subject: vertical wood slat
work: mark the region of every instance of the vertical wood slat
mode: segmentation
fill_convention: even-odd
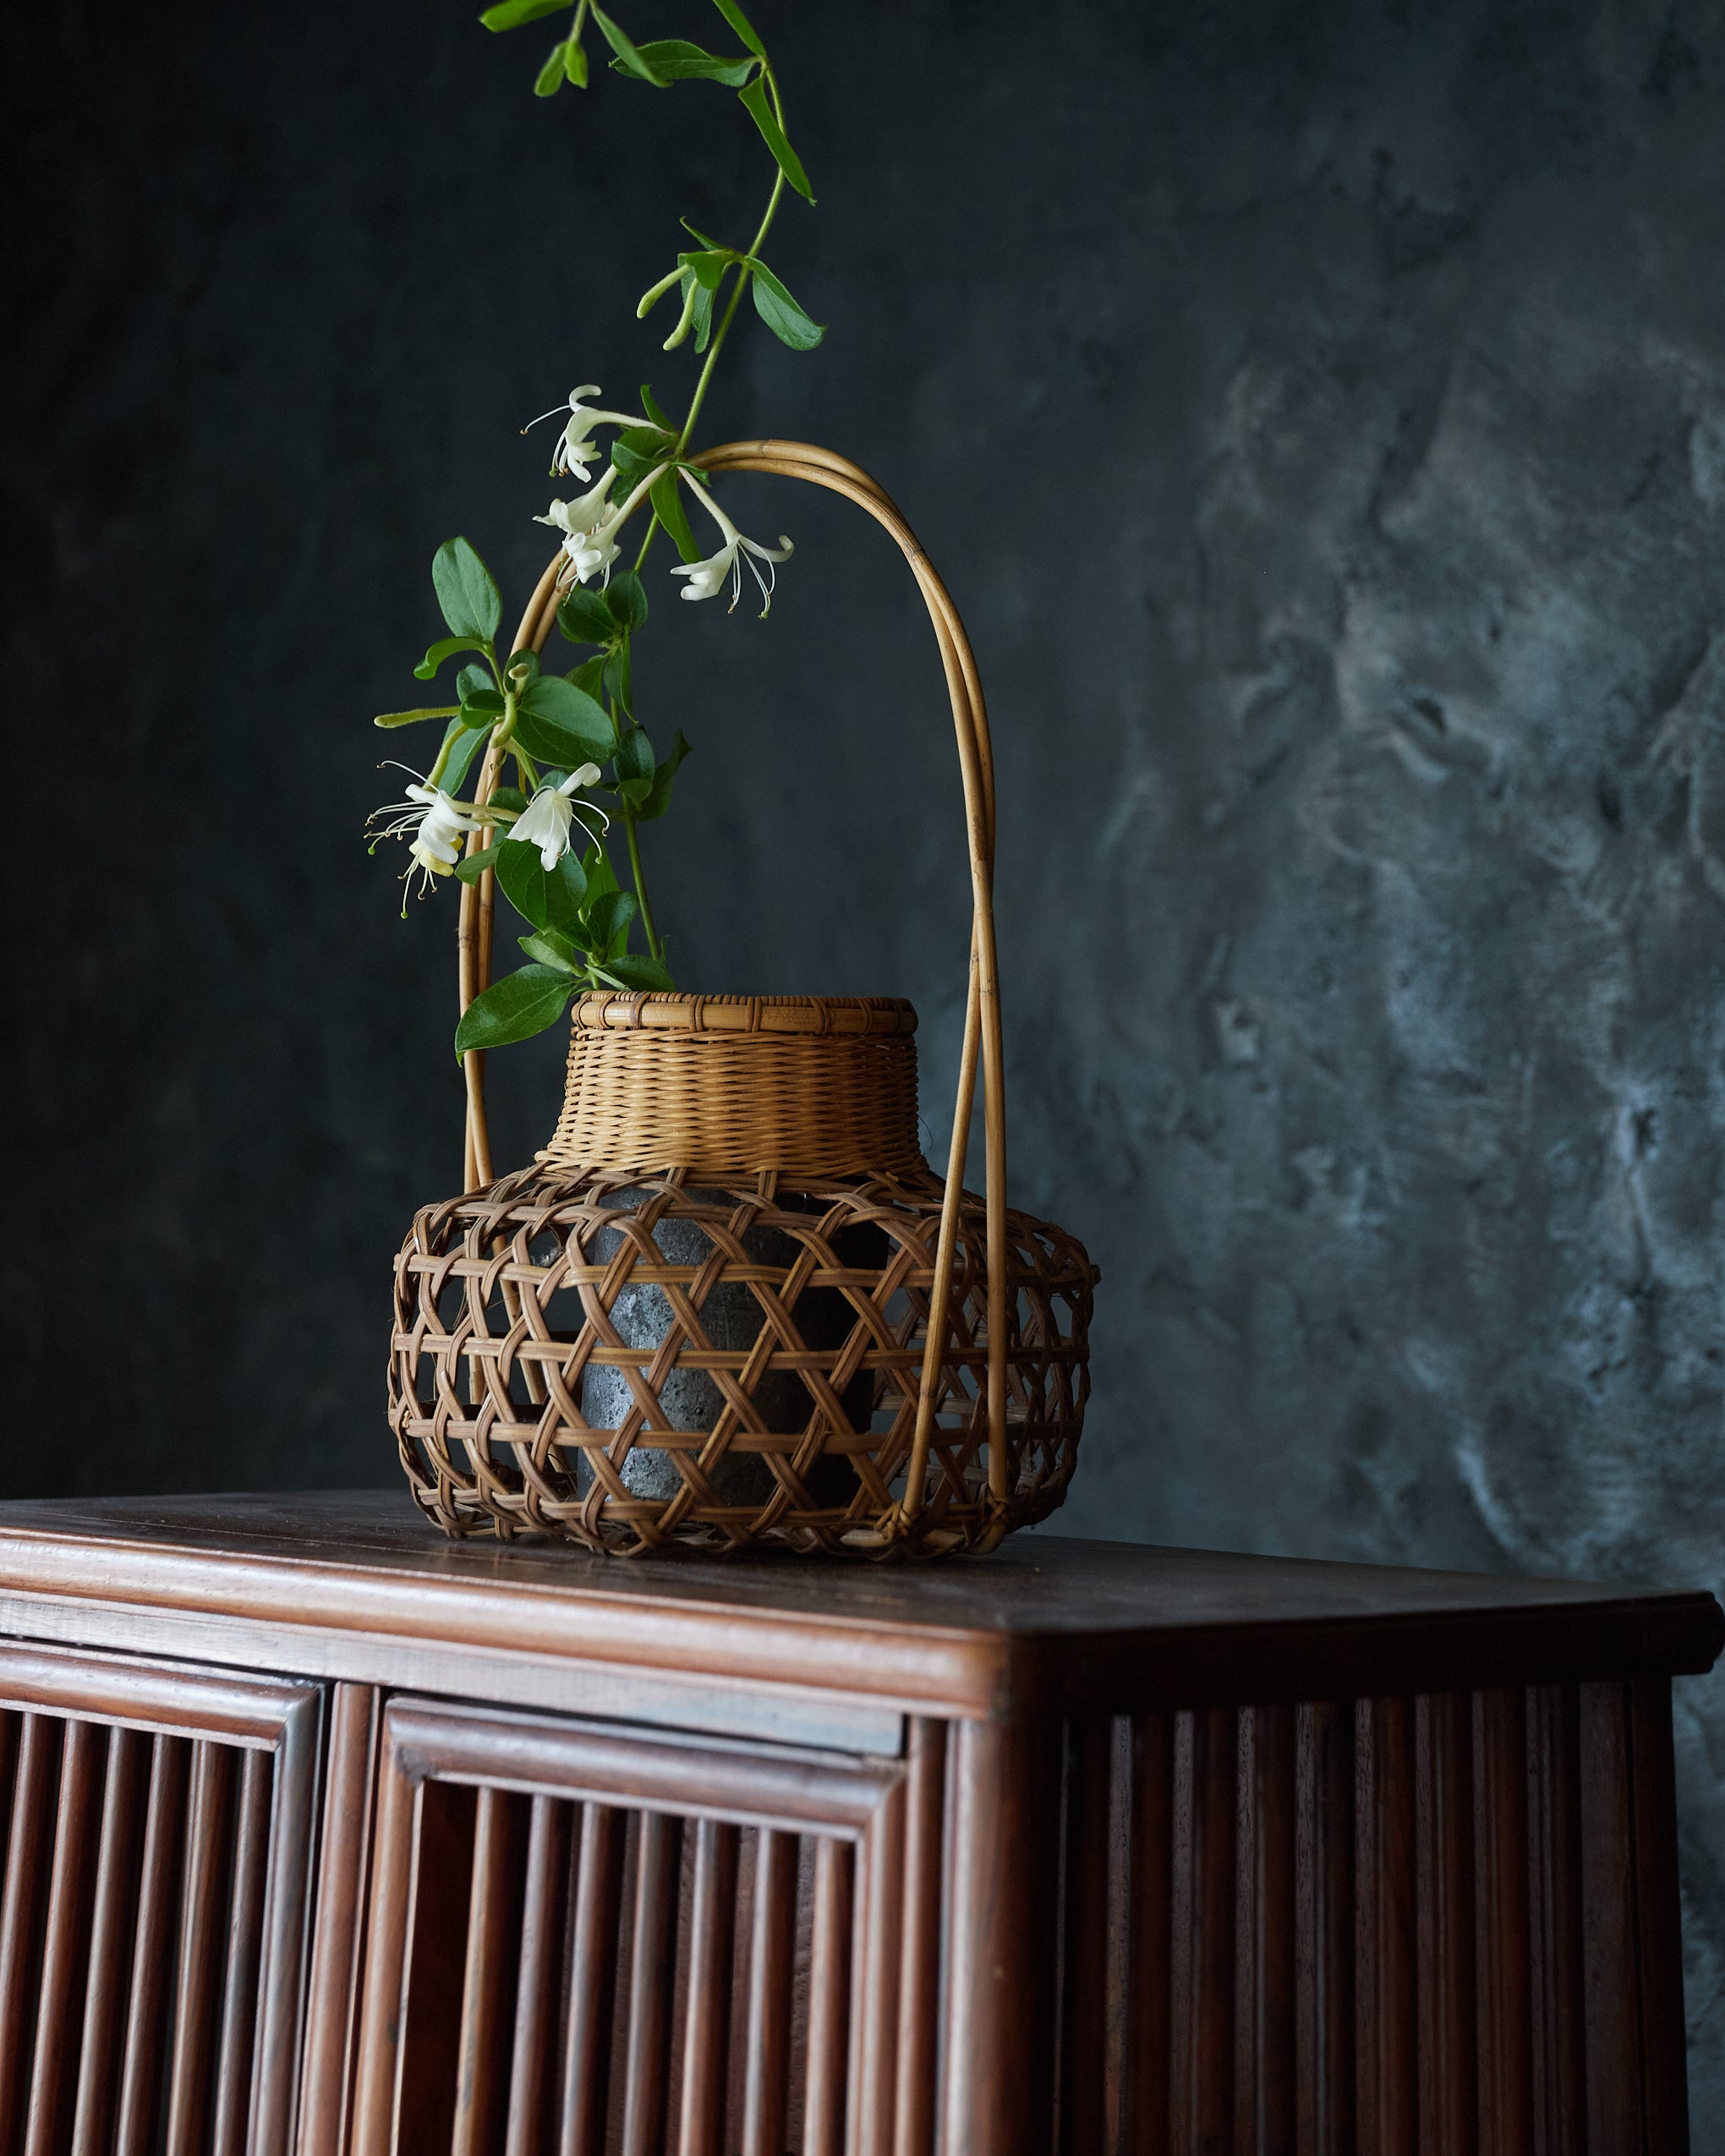
[[[1168,2073],[1171,2049],[1169,1947],[1172,1934],[1172,1864],[1174,1728],[1171,1716],[1159,1714],[1135,1716],[1131,1725],[1130,1817],[1125,1880],[1126,2040],[1122,2049],[1127,2077],[1120,2103],[1125,2148],[1132,2156],[1163,2156],[1169,2127]]]
[[[900,1982],[904,1950],[906,1787],[902,1782],[884,1799],[859,1869],[858,1896],[861,1920],[856,1930],[852,1965],[856,2057],[853,2156],[890,2156],[896,2118]],[[917,1787],[925,1804],[932,1800],[931,1761],[924,1759],[924,1775]]]
[[[504,2156],[539,2156],[549,2137],[554,2058],[562,1968],[562,1925],[568,1880],[571,1807],[567,1802],[539,1794],[531,1800],[523,1898],[523,1915]]]
[[[787,2107],[797,1852],[795,1836],[764,1827],[758,1830],[748,1971],[742,2156],[783,2156]]]
[[[162,2068],[169,2023],[175,1914],[179,1899],[184,1852],[184,1830],[192,1748],[186,1739],[158,1735],[153,1743],[144,1836],[140,1901],[134,1940],[124,2051],[118,2110],[115,2156],[153,2156]]]
[[[852,1949],[853,1852],[848,1842],[823,1836],[816,1847],[810,1969],[810,1997],[803,2156],[841,2156],[844,2147]],[[933,2150],[933,2119],[928,2120],[925,2139],[913,2142],[902,2137],[909,2128],[901,2105],[899,2156]],[[936,1951],[939,1945],[937,1904]]]
[[[1295,1733],[1296,1797],[1295,1961],[1297,2078],[1294,2145],[1302,2156],[1351,2156],[1355,2148],[1354,1989],[1354,1726],[1350,1707],[1316,1702],[1296,1709]]]
[[[0,1900],[0,2150],[15,2148],[21,2134],[30,2081],[30,2060],[37,1996],[37,1961],[47,1894],[63,1724],[48,1715],[31,1714],[24,1716],[7,1847],[4,1892]]]
[[[300,2104],[299,2156],[341,2156],[347,2144],[349,2084],[360,1984],[360,1956],[380,1696],[373,1687],[340,1683],[333,1688],[308,1987],[309,2007]]]
[[[248,2126],[248,2156],[290,2156],[300,2149],[295,2112],[306,2034],[305,1986],[319,1808],[319,1764],[324,1750],[326,1696],[309,1689],[282,1721],[274,1751],[250,2112]]]
[[[583,1803],[571,1948],[570,2000],[560,2110],[559,2156],[605,2156],[617,1941],[622,1902],[625,1814],[611,1806]]]
[[[1103,2146],[1111,2156],[1125,2156],[1130,2128],[1130,2086],[1136,2039],[1130,2022],[1131,1880],[1131,1801],[1136,1733],[1131,1716],[1114,1715],[1110,1724],[1108,1881],[1109,1934],[1106,1951],[1106,1996],[1108,2013],[1105,2047],[1103,2111]]]
[[[393,2142],[401,2049],[400,2036],[407,1979],[406,1951],[411,1909],[416,1797],[407,1776],[392,1773],[382,1777],[379,1798],[365,1952],[364,2004],[354,2083],[353,2156],[387,2156]],[[320,2156],[338,2156],[340,2140],[331,2148],[326,2137]],[[325,2097],[320,2130],[328,2133],[329,2104]],[[331,2077],[326,2072],[319,2085],[327,2091]]]
[[[234,1754],[227,1745],[199,1739],[194,1748],[178,1938],[181,1946],[174,2011],[166,2143],[167,2156],[200,2156],[208,2126],[211,2070],[217,2028],[218,1988],[226,1929],[225,1907],[233,1819]]]
[[[522,1800],[499,1788],[481,1786],[476,1795],[465,1962],[461,1985],[461,2014],[452,2156],[487,2156],[501,2136],[507,2115],[512,2046],[507,2038],[507,2020],[518,1980]]]
[[[1068,1723],[1065,1736],[1064,1938],[1056,2145],[1063,2156],[1098,2156],[1104,2145],[1109,2005],[1107,1995],[1109,1867],[1109,1812],[1113,1774],[1113,1728],[1109,1718],[1089,1715]]]
[[[452,2147],[457,2101],[478,1801],[474,1787],[428,1778],[419,1788],[405,1929],[406,1952],[392,2134],[375,2143],[378,2156],[396,2149],[443,2152]],[[397,1956],[402,1953],[401,1935],[388,1943]]]
[[[947,1728],[939,1721],[917,1716],[910,1722],[906,1763],[901,1954],[897,2004],[896,2074],[893,2147],[896,2156],[928,2156],[934,2147],[937,2093],[940,1942],[947,1773]],[[824,1842],[817,1863],[821,1863],[830,1845]]]
[[[260,1974],[262,1960],[274,1763],[270,1753],[249,1749],[241,1762],[225,1976],[218,2044],[214,2130],[210,2142],[211,2156],[246,2156]]]
[[[140,1732],[117,1727],[110,1734],[98,1847],[79,2080],[72,2139],[74,2151],[105,2151],[111,2146],[122,2071],[125,1998],[140,1890],[140,1869],[151,1740]]]
[[[731,1997],[740,1836],[736,1826],[704,1819],[697,1826],[689,1924],[687,2000],[677,2145],[680,2156],[721,2156],[731,2028]],[[811,2015],[819,2010],[818,1995],[812,1993]]]
[[[1231,1710],[1209,1710],[1176,1716],[1174,1770],[1169,2141],[1179,2156],[1227,2148],[1234,2121],[1233,2019],[1235,1984],[1234,1953],[1237,1719]]]
[[[1676,1841],[1669,1829],[1677,1809],[1669,1678],[1633,1678],[1627,1683],[1638,1989],[1644,2077],[1644,2129],[1648,2149],[1687,2156],[1689,2143],[1679,1884]]]
[[[1635,2009],[1637,1995],[1633,1863],[1633,1828],[1625,1686],[1620,1682],[1584,1683],[1579,1688],[1580,1854],[1587,2141],[1588,2156],[1666,2156],[1665,2149],[1650,2150],[1646,2141],[1640,2030]]]
[[[1585,2104],[1580,1932],[1580,1737],[1578,1696],[1573,1686],[1531,1687],[1525,1694],[1527,1744],[1530,1930],[1531,2048],[1532,2057],[1532,2141],[1537,2156],[1582,2156],[1585,2143]]]
[[[1479,2140],[1474,1955],[1473,1810],[1470,1765],[1472,1737],[1470,1702],[1465,1694],[1422,1694],[1415,1701],[1418,2076],[1422,2156],[1474,2156]]]
[[[1478,2064],[1477,2147],[1480,2156],[1522,2156],[1534,2148],[1529,1927],[1530,1907],[1526,1709],[1523,1694],[1494,1689],[1472,1697],[1473,1834],[1476,1986],[1475,2038]]]
[[[955,1726],[949,1941],[942,2075],[941,2146],[957,2156],[1041,2156],[1053,2137],[1054,1978],[1058,1945],[1058,1874],[1045,1860],[1059,1836],[1060,1759],[1035,1721],[967,1721]]]
[[[1297,2053],[1295,1978],[1295,1729],[1293,1709],[1280,1705],[1243,1709],[1239,1714],[1235,1879],[1235,2145],[1242,2151],[1290,2149],[1293,2147],[1296,2105]]]
[[[1360,2146],[1383,2156],[1412,2156],[1417,2137],[1418,2050],[1416,2011],[1416,1893],[1414,1717],[1409,1700],[1387,1698],[1355,1701],[1356,1780],[1355,1958],[1357,2129]]]
[[[660,2156],[665,2120],[682,1820],[655,1811],[640,1814],[626,2046],[622,2156]]]
[[[76,2094],[76,2073],[99,1829],[99,1805],[106,1760],[106,1730],[90,1721],[75,1718],[66,1723],[50,1875],[33,2065],[25,2141],[25,2156],[54,2156],[68,2131]]]

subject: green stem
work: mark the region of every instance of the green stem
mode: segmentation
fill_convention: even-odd
[[[731,293],[714,334],[672,455],[678,459],[684,456],[708,392],[717,363],[752,272],[740,261]],[[635,818],[624,815],[628,851],[643,927],[651,958],[662,962],[662,947],[656,934],[642,864]],[[747,253],[757,257],[774,223],[786,184],[780,169],[775,174],[766,208]],[[660,524],[656,512],[651,515],[633,566],[639,574]],[[784,126],[783,104],[771,65],[764,62],[762,70],[777,120]]]
[[[751,272],[739,264],[739,273],[728,304],[714,336],[676,445],[676,455],[684,455],[711,381],[713,373]],[[752,257],[758,254],[775,220],[786,182],[780,169],[776,173],[764,213],[747,253]],[[776,117],[783,128],[783,112],[776,83],[770,66],[764,63],[763,70]]]
[[[624,815],[627,845],[634,884],[649,955],[655,960],[661,960],[661,947],[656,934],[644,879],[638,840],[636,819],[632,816]]]

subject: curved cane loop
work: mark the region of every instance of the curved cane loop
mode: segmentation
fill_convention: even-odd
[[[965,802],[973,911],[964,1032],[915,1426],[903,1497],[882,1529],[898,1540],[921,1508],[950,1321],[950,1289],[978,1061],[984,1090],[989,1508],[995,1520],[978,1546],[993,1548],[1005,1533],[1007,1515],[1006,1377],[1008,1270],[1005,1211],[1004,1059],[993,900],[995,810],[994,770],[985,706],[974,656],[956,606],[906,519],[879,484],[849,461],[814,445],[769,439],[720,446],[692,461],[708,471],[753,471],[802,479],[841,495],[872,516],[897,541],[923,595],[940,653],[953,714]],[[494,878],[489,871],[463,891],[458,931],[462,1010],[490,979]],[[468,1099],[466,1185],[470,1191],[492,1177],[480,1054],[471,1052],[463,1059]],[[554,556],[532,595],[512,649],[542,649],[556,616],[561,554]],[[489,747],[474,798],[483,804],[496,783],[501,757]],[[485,841],[482,830],[468,836],[468,851],[477,851]]]

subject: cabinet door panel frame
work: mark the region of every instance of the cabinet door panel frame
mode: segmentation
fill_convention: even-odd
[[[232,1778],[262,1791],[267,1783],[267,1834],[247,1957],[255,1955],[255,2022],[244,2032],[244,2060],[224,2060],[223,2081],[250,2069],[244,2144],[253,2156],[287,2156],[293,2147],[297,2081],[305,2016],[305,1981],[325,1687],[8,1639],[0,1643],[0,1710],[29,1717],[26,1727],[63,1722],[77,1757],[78,1731],[137,1732],[191,1743],[199,1760],[257,1757],[260,1769]],[[78,1896],[78,1941],[47,1941],[84,1960],[101,1947],[92,2034],[106,2060],[117,2044],[107,1929],[112,1919],[93,1875],[89,1893]],[[110,1735],[116,1772],[102,1784],[134,1809],[143,1801],[138,1765]],[[68,2065],[52,2093],[52,2109],[71,2128],[74,2093],[86,2123],[92,2099]],[[114,1830],[140,1836],[144,1901],[148,1905],[151,1850],[141,1820],[127,1819]],[[133,1998],[129,2016],[173,2011],[173,2000]],[[41,2133],[53,2133],[45,2085],[36,2099]],[[217,2104],[237,2100],[232,2087],[213,2092]],[[101,1852],[93,1842],[87,1854],[93,1874]],[[256,1799],[250,1811],[255,1831],[262,1825]],[[229,2110],[231,2139],[240,2123]]]
[[[429,1782],[535,1798],[558,1798],[726,1829],[750,1828],[771,1835],[811,1835],[849,1849],[855,1872],[856,1961],[852,2040],[871,2054],[870,2079],[890,2069],[897,2009],[904,1873],[906,1765],[901,1761],[758,1746],[748,1749],[709,1740],[401,1697],[387,1701],[381,1721],[372,1881],[351,2156],[390,2156],[397,2143],[418,1894],[418,1853]],[[893,2091],[877,2085],[853,2142],[857,2156],[886,2156],[892,2142]]]

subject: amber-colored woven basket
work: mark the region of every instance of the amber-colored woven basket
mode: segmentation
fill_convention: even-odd
[[[1074,1238],[1005,1207],[1004,1092],[993,920],[994,785],[986,715],[970,646],[950,598],[892,502],[854,465],[809,445],[768,441],[709,451],[709,469],[778,472],[845,494],[894,534],[924,592],[945,668],[964,781],[973,903],[969,990],[947,1175],[935,1175],[918,1146],[914,1010],[899,999],[593,994],[574,1005],[565,1108],[532,1168],[493,1180],[480,1054],[467,1055],[466,1196],[420,1211],[397,1261],[389,1396],[401,1460],[418,1502],[450,1535],[550,1535],[623,1555],[682,1546],[878,1556],[985,1549],[1060,1505],[1073,1473],[1087,1389],[1087,1336],[1095,1270]],[[490,980],[494,895],[490,873],[463,892],[459,948],[463,1008]],[[513,647],[542,648],[559,603],[557,556],[534,593]],[[985,1196],[961,1187],[978,1070],[986,1132]],[[479,796],[497,781],[488,758]]]

